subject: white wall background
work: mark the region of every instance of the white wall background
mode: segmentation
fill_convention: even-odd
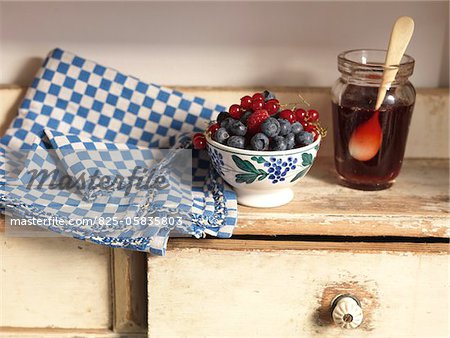
[[[411,15],[416,21],[416,31],[407,53],[416,58],[416,68],[412,81],[418,87],[448,87],[449,37],[449,1],[397,2],[241,2],[61,2],[1,2],[0,4],[0,83],[28,85],[46,52],[57,46],[139,77],[145,80],[168,85],[238,86],[257,85],[330,86],[337,77],[336,56],[340,51],[356,48],[386,48],[393,20],[400,15]]]

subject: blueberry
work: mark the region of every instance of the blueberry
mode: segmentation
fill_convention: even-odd
[[[263,122],[261,126],[261,130],[265,135],[269,137],[273,137],[278,135],[280,131],[280,124],[275,118],[269,117],[271,118],[268,118]]]
[[[227,118],[230,117],[229,113],[224,111],[225,112],[220,112],[217,117],[217,119],[216,119],[219,124]]]
[[[295,134],[297,134],[301,132],[302,130],[303,132],[303,127],[301,123],[300,122],[296,122],[291,125],[291,131]]]
[[[241,136],[232,136],[228,138],[227,143],[228,146],[236,148],[244,149],[245,145],[245,138]]]
[[[289,121],[285,119],[278,119],[278,121],[280,125],[280,130],[279,135],[281,136],[285,136],[291,133],[291,125]]]
[[[314,139],[314,138],[313,134],[305,131],[302,131],[295,136],[295,137],[297,144],[299,144],[301,146],[305,146],[310,144],[313,143]]]
[[[289,134],[285,136],[285,139],[287,146],[286,150],[287,149],[293,149],[295,146],[295,134],[293,133],[289,133]]]
[[[245,136],[245,135],[247,132],[247,127],[240,121],[235,121],[229,126],[228,130],[234,135],[241,136]]]
[[[230,117],[227,118],[220,123],[220,126],[224,128],[228,131],[230,126],[232,125],[230,124],[233,124],[236,120]]]
[[[214,135],[214,140],[225,145],[226,141],[230,136],[226,129],[222,127],[223,128],[219,128]]]
[[[265,101],[267,101],[271,99],[276,99],[275,95],[271,92],[267,90],[266,89],[263,93],[263,95],[265,99]]]
[[[264,150],[268,150],[269,146],[269,139],[265,134],[261,133],[257,133],[251,138],[250,142],[253,150],[261,151]]]
[[[273,138],[270,145],[271,146],[271,150],[278,151],[286,150],[287,148],[287,146],[285,138],[281,136],[277,136]]]
[[[246,111],[243,115],[240,120],[242,123],[246,124],[247,122],[248,117],[252,114],[252,111]]]

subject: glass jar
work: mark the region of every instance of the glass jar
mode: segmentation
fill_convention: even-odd
[[[413,72],[414,66],[414,59],[407,55],[403,55],[400,65],[387,68],[398,70],[395,80],[391,84],[380,108],[375,112],[375,106],[384,68],[386,50],[352,50],[341,53],[338,57],[338,68],[341,75],[332,88],[332,105],[334,140],[335,156],[335,165],[341,183],[352,188],[367,190],[380,190],[390,187],[399,173],[402,165],[410,122],[415,101],[415,90],[409,79]]]

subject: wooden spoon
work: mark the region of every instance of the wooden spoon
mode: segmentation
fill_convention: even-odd
[[[398,71],[398,66],[405,52],[414,31],[414,21],[411,17],[402,16],[396,20],[391,33],[388,49],[385,60],[382,81],[378,91],[377,99],[373,116],[367,121],[358,126],[351,136],[349,143],[349,152],[352,157],[360,161],[367,161],[373,158],[378,152],[381,146],[382,140],[382,130],[379,121],[379,110],[384,100],[386,94],[395,78]]]

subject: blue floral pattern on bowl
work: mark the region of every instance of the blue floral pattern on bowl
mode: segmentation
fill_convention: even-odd
[[[312,144],[304,147],[283,151],[265,152],[234,148],[216,142],[207,135],[207,147],[213,166],[224,179],[229,184],[236,190],[239,204],[255,207],[274,207],[286,204],[295,196],[292,187],[296,184],[305,176],[312,166],[319,149],[321,139],[319,138]]]
[[[236,155],[232,155],[232,159],[238,168],[244,171],[235,175],[235,183],[244,183],[248,184],[252,183],[256,180],[261,181],[267,178],[269,180],[274,184],[285,181],[290,171],[294,171],[298,168],[300,163],[298,158],[291,156],[286,158],[278,157],[270,157],[267,159],[261,156],[255,156],[251,157],[251,161],[261,164],[268,169],[257,169],[249,160],[244,160],[240,157]],[[305,168],[297,173],[289,182],[293,182],[304,176],[313,164],[314,156],[310,153],[301,153],[301,165]]]
[[[270,157],[269,161],[264,161],[264,167],[267,167],[268,177],[269,180],[272,180],[273,185],[274,184],[285,181],[285,177],[287,173],[291,170],[295,170],[298,159],[292,157],[288,157],[287,161],[284,161],[280,158]]]
[[[212,163],[214,167],[219,174],[223,176],[224,174],[223,169],[222,169],[225,165],[224,163],[223,156],[218,150],[214,149],[212,149],[209,153]]]

